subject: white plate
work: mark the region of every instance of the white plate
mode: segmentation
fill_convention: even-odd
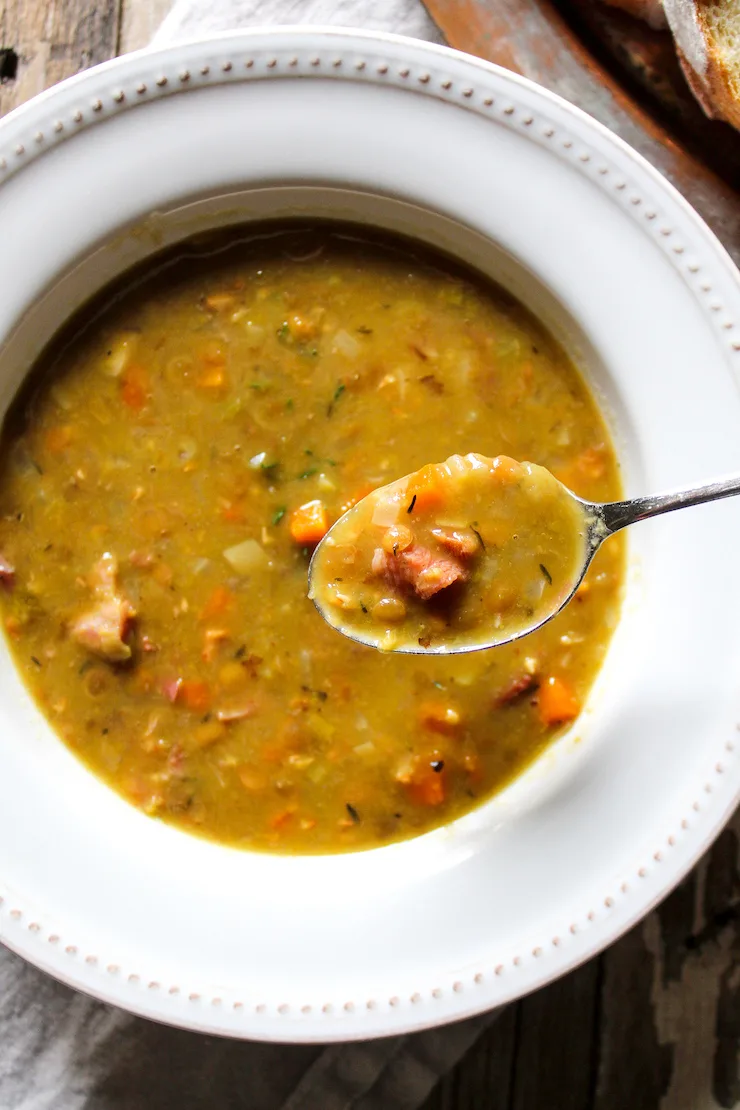
[[[367,1037],[423,1027],[492,1007],[539,986],[595,953],[635,921],[679,879],[719,830],[740,794],[738,725],[740,505],[724,502],[639,526],[630,538],[630,580],[623,618],[594,693],[577,729],[504,794],[467,818],[415,841],[351,856],[292,859],[241,853],[195,839],[143,816],[94,779],[52,734],[0,648],[0,931],[5,943],[61,979],[108,1001],[174,1024],[243,1037],[300,1041]],[[145,254],[199,227],[291,212],[333,215],[404,229],[474,262],[532,305],[576,355],[610,413],[629,492],[656,491],[740,469],[740,286],[729,258],[693,211],[638,155],[580,111],[519,77],[468,57],[411,40],[347,32],[285,29],[248,33],[125,57],[76,77],[35,99],[0,123],[0,239],[5,277],[0,304],[0,405],[5,406],[25,368],[60,321],[105,280]]]

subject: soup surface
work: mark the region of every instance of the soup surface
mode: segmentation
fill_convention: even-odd
[[[317,548],[309,569],[310,595],[330,625],[380,650],[422,653],[443,653],[502,643],[550,618],[574,591],[585,562],[589,524],[587,512],[544,467],[499,456],[494,459],[471,453],[452,456],[443,463],[432,463],[369,494],[337,522]]]
[[[349,641],[327,626],[305,593],[311,549],[341,513],[374,488],[455,452],[501,453],[543,464],[576,492],[599,501],[621,494],[615,453],[595,402],[561,348],[525,310],[494,287],[404,242],[366,241],[347,230],[290,228],[201,239],[130,277],[67,327],[45,355],[6,423],[0,461],[0,594],[5,628],[18,668],[56,731],[89,767],[144,812],[231,845],[284,852],[350,851],[412,836],[461,816],[510,781],[578,714],[618,620],[624,546],[615,538],[601,551],[573,603],[539,633],[498,650],[445,658],[387,655]]]

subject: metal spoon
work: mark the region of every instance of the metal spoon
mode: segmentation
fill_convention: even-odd
[[[390,649],[399,653],[424,655],[435,654],[458,654],[500,646],[531,634],[555,617],[572,599],[583,579],[597,551],[606,539],[631,524],[672,511],[740,494],[740,476],[736,475],[686,490],[605,503],[591,502],[579,497],[563,485],[563,489],[580,507],[586,523],[586,538],[583,561],[573,578],[571,591],[552,610],[532,624],[483,643],[477,641],[473,644],[458,643],[447,645],[439,641],[429,648],[406,644]],[[321,546],[342,521],[342,516],[315,549],[308,569],[309,591],[320,614],[331,626],[356,642],[375,647],[380,645],[370,634],[366,636],[337,622],[335,611],[330,617],[320,598],[313,597],[312,578]]]

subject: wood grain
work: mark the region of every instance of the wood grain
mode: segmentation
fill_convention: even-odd
[[[14,78],[0,83],[0,115],[5,113],[55,82],[115,55],[117,51],[120,16],[120,0],[30,0],[0,0],[0,47],[13,51],[18,57],[17,71]]]

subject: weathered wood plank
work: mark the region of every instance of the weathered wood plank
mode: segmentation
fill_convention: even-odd
[[[517,1031],[519,1020],[519,1006],[511,1005],[480,1038],[455,1068],[441,1080],[424,1105],[423,1110],[510,1110]],[[544,1105],[537,1110],[546,1110]]]
[[[142,48],[148,44],[172,5],[172,0],[123,0],[123,7],[119,48],[121,53]]]
[[[729,1110],[740,1102],[740,872],[738,865],[740,810],[709,852],[685,880],[642,924],[602,955],[604,982],[601,1004],[601,1048],[594,1110],[625,1106],[635,1110]]]
[[[0,6],[0,46],[18,58],[15,75],[0,84],[0,115],[56,82],[116,54],[120,20],[120,0],[97,0],[96,4],[87,0],[6,0]]]
[[[572,973],[522,1000],[520,1008],[511,1104],[512,1110],[533,1110],[546,1107],[561,1110],[592,1110],[593,1079],[598,1056],[598,1022],[600,983],[600,963],[593,959]]]

